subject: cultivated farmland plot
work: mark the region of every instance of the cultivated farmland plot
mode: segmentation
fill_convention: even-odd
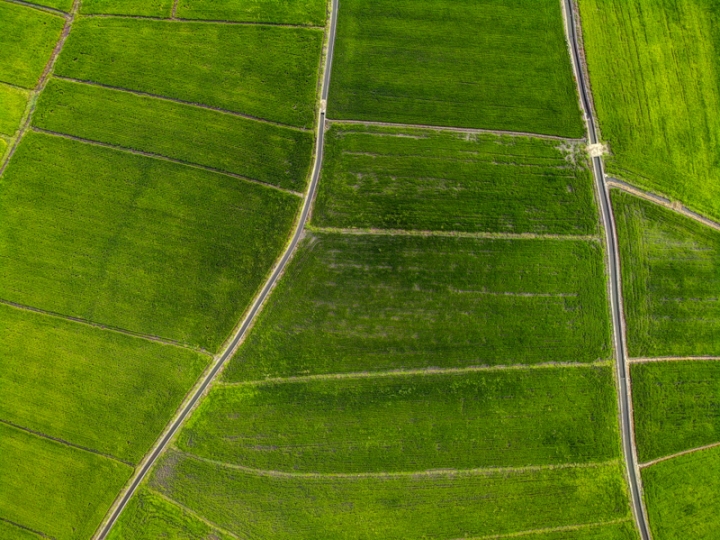
[[[13,136],[18,130],[27,105],[28,97],[28,92],[17,87],[0,83],[0,104],[3,104],[0,108],[0,135]]]

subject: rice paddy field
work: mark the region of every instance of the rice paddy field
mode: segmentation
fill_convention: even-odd
[[[606,162],[608,172],[650,190],[662,193],[716,219],[720,218],[719,118],[715,112],[720,104],[720,91],[717,84],[719,28],[717,21],[720,14],[717,3],[701,0],[680,0],[672,2],[661,0],[579,0],[586,54],[595,104],[603,138],[609,144],[611,153]]]
[[[27,91],[17,87],[0,83],[0,103],[2,103],[2,108],[0,108],[0,135],[13,136],[18,130],[27,106],[28,96]]]

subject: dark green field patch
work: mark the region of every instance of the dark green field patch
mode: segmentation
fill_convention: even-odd
[[[324,0],[179,0],[177,10],[177,16],[181,18],[192,19],[239,21],[324,26],[328,3]]]
[[[17,523],[59,540],[85,540],[92,535],[117,494],[133,472],[130,467],[100,456],[32,435],[0,423],[0,476],[2,483],[0,494],[0,518]]]
[[[0,419],[128,461],[137,463],[150,448],[188,391],[209,362],[209,358],[197,353],[46,316],[0,305],[0,402]]]
[[[412,471],[598,462],[619,458],[613,378],[610,368],[562,368],[501,371],[305,381],[216,387],[179,437],[179,448],[205,458],[261,469],[295,472],[346,473]]]
[[[299,191],[303,190],[310,167],[314,137],[312,133],[277,126],[210,110],[99,87],[57,80],[51,81],[42,95],[32,122],[39,127],[88,139],[153,153],[234,173],[253,179]]]
[[[170,17],[174,0],[82,0],[81,9],[81,14],[102,14],[123,15],[156,17]]]
[[[720,442],[720,361],[681,361],[632,365],[633,400],[635,415],[635,429],[639,458],[642,463],[683,451]]]
[[[3,1],[0,5],[0,72],[0,82],[8,83],[31,89],[35,87],[51,55],[64,27],[64,18],[32,8]]]
[[[0,83],[0,133],[9,136],[13,136],[19,128],[22,119],[26,109],[29,93],[18,88]]]
[[[629,355],[639,357],[720,355],[720,251],[720,233],[710,228],[670,210],[621,192],[613,192],[613,199],[619,236],[628,336]]]
[[[186,23],[133,19],[100,18],[77,20],[55,68],[58,75],[115,86],[217,107],[287,124],[310,127],[314,120],[316,86],[323,35],[320,30],[269,26]]]
[[[263,280],[290,232],[300,201],[298,197],[240,180],[171,163],[31,132],[24,139],[0,183],[0,248],[0,298],[133,331],[164,337],[214,350],[225,339]]]
[[[504,232],[517,233],[594,234],[598,231],[592,181],[584,157],[579,155],[579,148],[566,143],[521,137],[503,137],[422,130],[375,128],[335,124],[326,135],[324,165],[313,220],[317,226]]]
[[[614,462],[585,468],[463,472],[434,472],[427,474],[336,477],[332,476],[281,476],[263,475],[227,467],[171,452],[153,475],[150,485],[227,530],[246,538],[271,538],[275,540],[315,540],[319,538],[354,540],[361,538],[384,540],[473,537],[617,519],[628,516],[628,504],[620,465]]]
[[[340,9],[328,113],[329,118],[337,118],[521,131],[579,137],[584,135],[575,84],[564,34],[560,1],[554,0],[481,0],[376,0],[370,3],[365,0],[343,0]]]
[[[570,240],[494,240],[446,237],[351,235],[314,233],[304,243],[244,344],[225,372],[226,380],[248,380],[278,376],[399,369],[555,362],[591,362],[610,357],[610,348],[602,249],[599,243]]]
[[[716,540],[720,529],[720,447],[686,455],[656,464],[642,471],[643,484],[650,524],[654,537],[658,540]]]

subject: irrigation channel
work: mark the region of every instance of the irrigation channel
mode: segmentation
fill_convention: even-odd
[[[217,357],[213,366],[197,386],[165,430],[158,441],[136,470],[130,482],[112,506],[108,517],[104,520],[93,539],[104,540],[135,493],[142,482],[183,424],[237,348],[260,311],[264,302],[277,282],[293,255],[304,231],[315,195],[322,165],[326,119],[326,105],[328,96],[337,22],[338,0],[332,0],[331,14],[321,93],[321,104],[318,118],[315,157],[312,175],[303,203],[301,214],[291,240],[277,264],[254,301],[251,308],[224,349]]]
[[[637,462],[637,455],[634,436],[629,383],[629,374],[620,280],[620,261],[616,229],[610,201],[609,188],[606,182],[602,156],[592,156],[593,171],[599,198],[608,251],[609,281],[615,348],[617,360],[619,400],[622,440],[634,514],[643,540],[651,540],[647,517],[642,498],[641,479]],[[590,93],[581,59],[576,22],[578,20],[574,0],[563,0],[566,18],[566,28],[583,111],[586,120],[589,144],[596,145],[600,142],[591,104]]]

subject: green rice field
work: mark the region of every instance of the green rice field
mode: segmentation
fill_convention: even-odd
[[[96,14],[104,14],[155,17],[162,17],[166,18],[171,16],[174,0],[82,0],[81,7],[81,13],[85,15]]]
[[[30,3],[35,5],[47,7],[63,11],[67,13],[71,11],[73,4],[73,0],[32,0]],[[83,4],[87,2],[87,3],[91,3],[95,0],[83,0]]]
[[[15,134],[19,127],[27,106],[28,97],[28,92],[22,89],[12,86],[0,83],[0,103],[3,105],[0,108],[0,134],[11,136]]]
[[[586,526],[574,527],[570,527],[563,530],[551,532],[540,532],[514,535],[513,538],[528,540],[637,540],[639,537],[634,525],[631,516],[624,521],[607,523],[602,523]]]
[[[328,118],[366,120],[531,132],[576,137],[584,136],[576,89],[564,34],[560,2],[556,0],[514,0],[499,2],[495,0],[376,0],[371,3],[361,0],[343,0],[340,10],[328,112]]]
[[[39,535],[8,522],[0,521],[0,538],[8,540],[39,540],[43,537]]]
[[[312,26],[323,26],[326,21],[327,2],[323,0],[286,0],[282,1],[274,0],[177,0],[177,17],[192,19],[218,20],[303,25]]]
[[[717,301],[720,279],[717,269],[720,264],[720,233],[702,224],[669,210],[621,192],[613,192],[613,200],[619,237],[629,354],[636,357],[720,355],[720,305]]]
[[[221,112],[105,88],[55,79],[49,83],[40,100],[32,123],[38,127],[83,138],[165,156],[186,162],[198,164],[299,191],[303,190],[309,172],[314,140],[312,133],[277,126]]]
[[[56,66],[57,75],[198,103],[295,126],[311,127],[314,121],[315,97],[323,33],[313,29],[249,25],[218,25],[121,18],[79,19],[75,24]]]
[[[645,188],[665,194],[717,219],[720,215],[720,119],[716,113],[720,105],[720,88],[717,83],[720,28],[717,24],[720,8],[717,3],[700,0],[579,0],[592,89],[603,138],[609,144],[611,153],[606,162],[607,171]]]
[[[354,227],[479,232],[566,234],[596,234],[598,229],[591,175],[578,147],[568,143],[521,137],[503,137],[420,130],[382,128],[335,124],[326,135],[323,171],[313,217],[314,225],[329,227]]]

